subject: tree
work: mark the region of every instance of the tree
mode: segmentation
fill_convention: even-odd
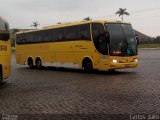
[[[121,16],[122,22],[123,20],[123,16],[125,15],[129,15],[127,16],[131,15],[126,11],[127,9],[126,8],[122,9],[124,8],[119,8],[119,10],[114,14],[119,14],[119,18]]]
[[[33,24],[31,26],[37,29],[37,28],[40,24],[36,21],[37,22],[33,22]]]
[[[155,45],[156,44],[160,44],[160,36],[157,36],[154,40]]]

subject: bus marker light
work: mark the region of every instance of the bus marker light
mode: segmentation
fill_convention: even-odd
[[[138,59],[136,58],[132,60],[135,62],[138,62]]]

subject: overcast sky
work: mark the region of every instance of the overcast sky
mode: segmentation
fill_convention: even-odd
[[[127,10],[130,14],[130,16],[125,16],[123,20],[131,22],[133,27],[138,30],[144,33],[153,37],[160,36],[160,0],[0,0],[0,16],[5,17],[8,21],[10,25],[11,28],[29,28],[32,23],[32,22],[37,21],[40,23],[41,27],[49,25],[55,24],[58,22],[62,22],[78,21],[83,19],[84,18],[89,16],[94,19],[107,19],[120,20],[120,18],[114,13],[120,8],[127,8]]]

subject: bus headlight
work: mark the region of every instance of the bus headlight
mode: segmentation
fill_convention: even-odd
[[[135,62],[138,62],[138,59],[136,58],[132,60]]]
[[[113,63],[118,63],[118,60],[112,60]]]

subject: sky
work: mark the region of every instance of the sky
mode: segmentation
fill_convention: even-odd
[[[133,28],[143,33],[152,37],[160,36],[160,0],[0,0],[0,16],[4,17],[9,22],[10,26],[10,28],[31,28],[32,23],[36,21],[40,24],[39,28],[40,27],[56,24],[59,22],[67,22],[78,21],[82,20],[88,16],[93,19],[119,20],[122,20],[119,16],[115,14],[118,10],[120,8],[126,8],[127,10],[130,14],[129,16],[124,16],[124,21],[130,22],[132,24]]]

